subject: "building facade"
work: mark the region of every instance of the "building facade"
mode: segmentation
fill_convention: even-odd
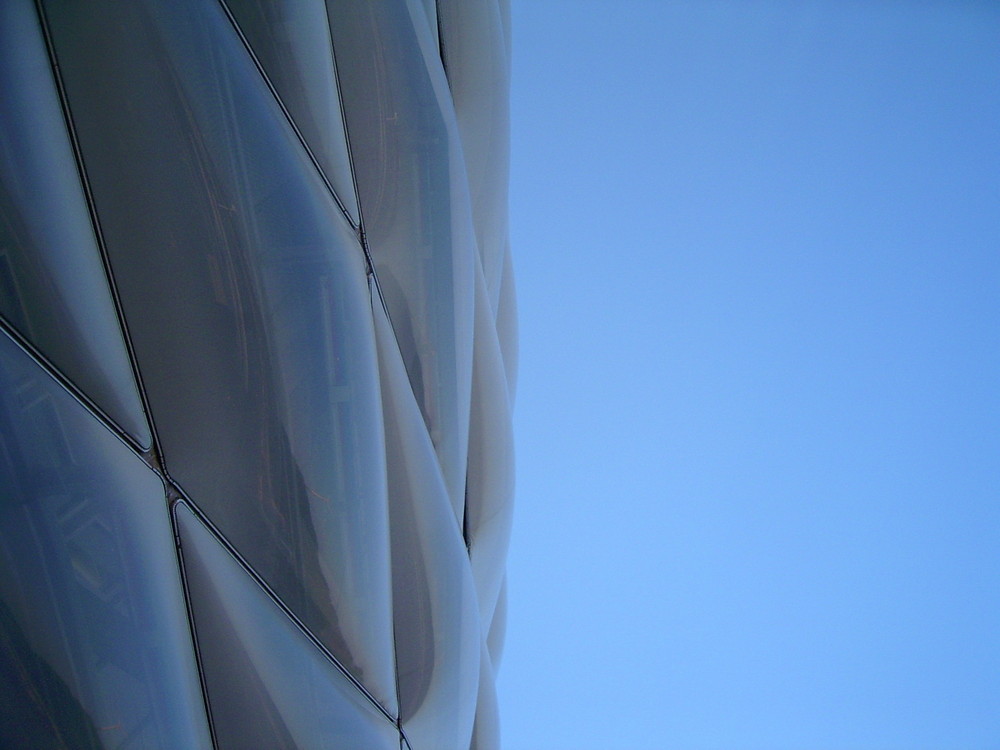
[[[503,643],[506,556],[513,486],[511,416],[516,360],[515,306],[507,232],[509,16],[505,0],[5,0],[0,6],[0,393],[0,746],[7,748],[494,748],[499,742],[494,676]]]

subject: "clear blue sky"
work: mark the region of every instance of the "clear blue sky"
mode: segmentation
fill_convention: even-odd
[[[514,57],[511,213],[521,320],[521,375],[517,402],[518,494],[510,562],[510,624],[499,680],[505,750],[635,750],[643,748],[1000,749],[1000,3],[951,1],[513,0]]]

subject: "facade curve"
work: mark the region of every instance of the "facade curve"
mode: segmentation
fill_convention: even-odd
[[[516,310],[507,227],[508,113],[510,26],[507,0],[132,0],[11,0],[0,4],[0,479],[0,680],[0,746],[14,748],[403,748],[433,750],[500,747],[494,676],[502,653],[506,594],[504,571],[513,496],[512,410],[516,368]]]

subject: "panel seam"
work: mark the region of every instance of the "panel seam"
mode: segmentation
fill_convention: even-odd
[[[340,212],[352,228],[357,231],[358,227],[331,183],[329,179],[281,98],[251,46],[225,0],[217,0],[268,89],[310,160],[333,199]]]
[[[87,205],[93,231],[123,341],[145,420],[150,432],[150,446],[148,450],[141,449],[140,454],[146,462],[154,468],[163,467],[163,455],[137,359],[110,261],[97,210],[72,116],[46,14],[41,0],[34,0],[40,26],[45,42],[53,77],[59,98],[66,129],[74,155],[80,183]]]

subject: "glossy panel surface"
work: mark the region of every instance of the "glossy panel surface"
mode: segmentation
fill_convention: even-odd
[[[276,605],[221,544],[184,504],[178,504],[175,510],[196,631],[219,750],[254,748],[273,750],[395,750],[399,744],[399,731]]]
[[[210,744],[167,508],[159,478],[6,336],[0,333],[0,638],[0,746],[6,748],[210,748]]]
[[[257,0],[225,0],[242,32],[344,207],[356,225],[359,220],[358,209],[339,98],[329,26],[324,0],[300,0],[264,3]]]
[[[380,307],[375,308],[386,431],[386,447],[389,484],[393,574],[393,598],[401,724],[414,750],[442,750],[467,748],[471,737],[479,679],[480,635],[475,591],[465,547],[421,416],[407,380],[405,370],[388,321]]]
[[[190,632],[194,621],[218,748],[486,749],[499,743],[494,676],[503,642],[504,575],[512,486],[510,413],[516,364],[513,288],[505,217],[509,17],[506,0],[279,0],[9,0],[0,11],[0,348],[0,642],[0,747],[205,747],[206,717]],[[176,530],[183,541],[189,600],[180,595]],[[172,528],[162,487],[179,502]]]
[[[303,622],[391,712],[395,711],[384,463],[375,353],[363,254],[354,235],[220,5],[198,1],[60,2],[44,3],[87,168],[168,471]]]
[[[420,0],[393,0],[377,3],[356,3],[345,0],[328,0],[334,42],[366,236],[379,283],[412,389],[432,439],[456,516],[460,520],[464,502],[466,448],[470,386],[475,242],[460,141],[437,44]]]
[[[6,0],[0,4],[0,101],[4,110],[0,122],[0,315],[141,446],[149,447],[150,438],[98,248],[34,3],[29,0]]]

